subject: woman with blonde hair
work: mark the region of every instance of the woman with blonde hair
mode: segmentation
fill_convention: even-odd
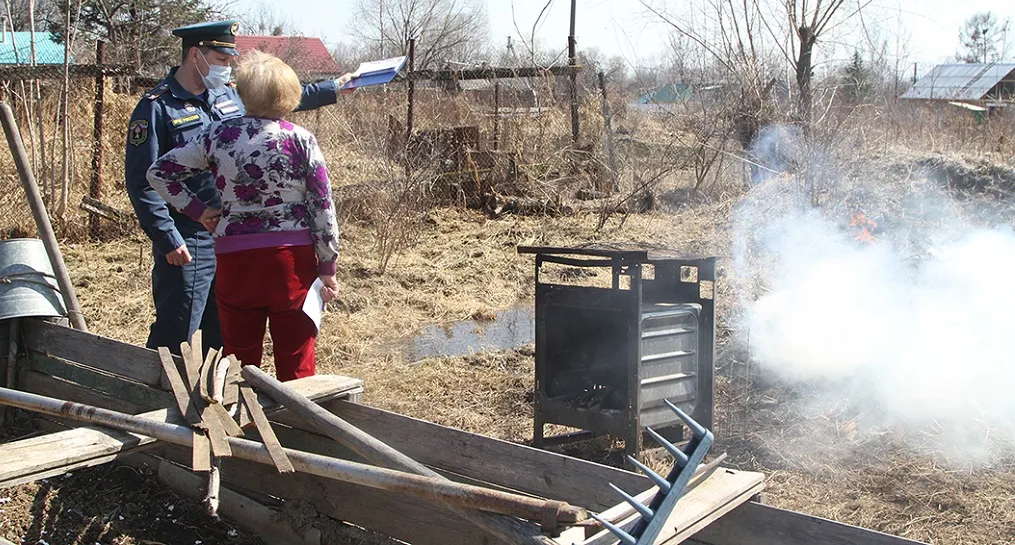
[[[244,54],[236,70],[236,87],[246,108],[246,116],[212,123],[188,143],[160,157],[147,172],[148,182],[171,206],[202,223],[213,234],[217,261],[216,294],[226,355],[233,354],[245,365],[260,365],[266,322],[270,324],[277,378],[284,381],[315,374],[316,325],[301,309],[309,289],[318,277],[323,282],[322,297],[326,302],[335,297],[339,234],[327,168],[317,141],[310,132],[285,120],[300,102],[302,88],[294,70],[276,57],[256,50]],[[222,210],[209,208],[198,199],[187,181],[197,173],[210,171],[222,196]]]

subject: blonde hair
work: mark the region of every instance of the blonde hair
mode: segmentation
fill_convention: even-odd
[[[238,92],[248,114],[255,117],[274,118],[281,118],[291,113],[301,103],[302,87],[295,71],[278,57],[258,50],[253,50],[246,53],[237,65],[236,82]]]

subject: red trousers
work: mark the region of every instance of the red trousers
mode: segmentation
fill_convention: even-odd
[[[244,250],[217,255],[215,290],[225,354],[234,354],[243,365],[260,365],[266,322],[269,322],[277,378],[281,381],[315,375],[315,343],[316,329],[312,320],[301,310],[308,290],[317,277],[317,261],[313,245],[300,246]]]

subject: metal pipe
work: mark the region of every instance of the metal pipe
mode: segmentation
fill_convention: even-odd
[[[443,478],[410,474],[398,471],[291,449],[283,449],[297,471],[363,486],[391,491],[418,498],[432,500],[451,506],[483,510],[492,513],[537,519],[541,516],[545,501],[455,482]],[[188,427],[72,402],[6,388],[0,388],[0,404],[11,406],[48,415],[101,425],[155,438],[162,441],[187,447],[193,447],[194,431]],[[233,457],[274,466],[265,444],[244,439],[227,437]],[[553,544],[547,540],[540,543]]]
[[[28,157],[10,106],[5,102],[0,102],[0,120],[15,161],[18,172],[36,223],[51,263],[56,274],[57,281],[68,312],[69,318],[74,328],[87,332],[88,330],[75,293],[66,265],[63,260],[52,226],[33,173],[29,165]]]
[[[244,379],[305,420],[316,430],[346,446],[373,463],[422,476],[440,482],[442,486],[453,483],[434,471],[384,443],[302,396],[255,366],[245,366],[240,373]],[[507,542],[549,543],[536,527],[514,519],[470,511],[466,507],[504,514],[512,514],[531,520],[541,520],[548,502],[511,494],[521,503],[525,503],[530,510],[539,504],[539,511],[531,511],[524,516],[517,512],[508,513],[503,510],[491,509],[492,505],[483,504],[484,499],[476,498],[477,503],[461,504],[454,511],[476,525],[497,535]],[[565,505],[570,510],[575,522],[587,518],[586,510]]]

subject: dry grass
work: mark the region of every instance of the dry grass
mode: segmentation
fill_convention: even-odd
[[[731,215],[741,196],[739,178],[729,171],[710,201],[691,205],[682,198],[690,175],[683,171],[665,179],[658,189],[665,212],[612,218],[599,232],[595,213],[561,218],[507,217],[494,221],[476,213],[448,207],[429,211],[416,244],[396,254],[383,275],[378,272],[377,235],[372,225],[344,224],[339,264],[340,300],[330,307],[318,343],[319,372],[353,375],[366,381],[365,403],[466,430],[523,443],[531,438],[533,367],[531,348],[468,357],[428,359],[411,366],[393,343],[416,335],[424,325],[485,318],[532,296],[532,257],[516,255],[517,245],[566,245],[599,241],[638,243],[721,257],[717,289],[721,327],[733,313],[744,279],[730,277]],[[803,417],[795,408],[813,394],[751,379],[729,341],[733,333],[720,327],[717,413],[718,451],[729,452],[731,466],[767,473],[767,500],[775,505],[930,542],[985,544],[1015,542],[1015,460],[998,461],[987,469],[947,465],[894,430],[867,426],[855,406],[829,398],[822,414]],[[61,225],[65,255],[91,330],[129,343],[144,344],[153,315],[149,278],[152,261],[148,239],[136,233],[101,243],[81,243],[85,216],[72,210]],[[997,164],[1009,160],[1010,128],[996,122],[981,130],[966,117],[897,111],[855,111],[836,137],[836,145],[847,149],[854,140],[867,144],[881,157],[865,168],[907,184],[906,168],[934,165],[926,151],[949,145],[942,134],[967,135],[958,147]],[[376,159],[387,130],[376,111],[401,111],[399,97],[381,97],[373,103],[350,103],[296,118],[320,138],[337,186],[388,177],[389,167]],[[627,133],[620,144],[629,173],[659,161],[664,139],[687,137],[658,119],[638,119],[633,116],[614,121]],[[557,110],[520,124],[504,124],[504,141],[520,149],[529,144],[532,161],[559,162],[562,138],[548,136],[541,124],[567,124],[566,114]],[[32,226],[5,155],[0,157],[0,230]],[[606,463],[615,463],[618,443],[605,441],[567,451]],[[77,203],[84,189],[88,150],[75,146],[78,169],[70,203]],[[884,215],[905,212],[888,192],[873,192]],[[122,154],[122,135],[110,130],[107,158]],[[129,210],[125,196],[112,182],[107,202]],[[431,120],[470,122],[477,112],[463,109],[460,118],[442,117]],[[843,161],[843,172],[859,178],[863,166]],[[839,206],[840,195],[831,190],[825,197],[831,207]],[[964,162],[976,173],[990,168],[974,160]],[[592,100],[582,109],[586,118],[598,110]],[[905,118],[920,114],[923,124],[906,123]],[[867,187],[877,187],[883,179],[870,176]],[[123,115],[106,127],[127,124]],[[110,158],[107,173],[121,167]]]

